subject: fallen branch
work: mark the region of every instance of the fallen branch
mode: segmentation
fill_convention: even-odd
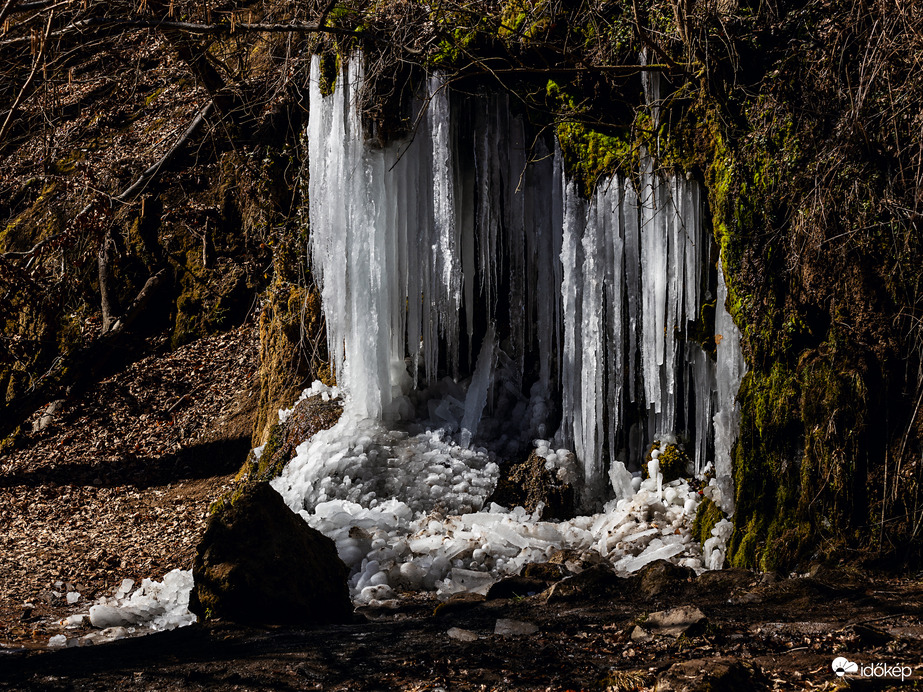
[[[360,38],[372,38],[364,32],[336,27],[331,27],[310,23],[292,23],[288,24],[270,23],[227,23],[210,24],[169,20],[123,19],[99,17],[76,21],[69,25],[69,28],[79,30],[99,27],[150,28],[181,31],[189,33],[208,34],[230,34],[245,31],[267,33],[321,33]]]
[[[200,111],[184,133],[163,157],[145,171],[141,175],[134,183],[113,199],[113,203],[124,203],[139,192],[158,175],[163,168],[169,163],[189,140],[196,135],[215,106],[213,99]],[[80,213],[86,213],[89,207]]]

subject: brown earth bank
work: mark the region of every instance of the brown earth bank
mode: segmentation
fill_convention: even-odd
[[[21,650],[0,655],[0,689],[31,690],[661,690],[877,690],[920,687],[923,672],[923,589],[917,580],[877,577],[846,570],[822,568],[813,576],[784,579],[738,570],[708,573],[694,580],[656,570],[644,576],[621,580],[587,580],[564,600],[538,595],[487,600],[458,599],[434,611],[435,601],[411,596],[394,609],[360,609],[355,624],[310,628],[253,628],[218,621],[99,646],[43,652]],[[691,627],[679,635],[655,624],[656,612],[694,604],[699,610]],[[840,655],[859,664],[859,671],[840,679],[830,665]],[[862,676],[877,670],[887,677]]]

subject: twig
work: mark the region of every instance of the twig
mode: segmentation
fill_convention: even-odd
[[[3,24],[13,8],[14,8],[18,0],[7,0],[5,4],[0,9],[0,28]]]
[[[11,122],[15,113],[28,94],[38,70],[44,59],[50,33],[54,13],[52,11],[49,15],[39,51],[33,64],[32,70],[22,88],[11,106],[9,111],[3,124],[0,128],[0,143],[4,142]]]

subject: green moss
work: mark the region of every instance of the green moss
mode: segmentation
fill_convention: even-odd
[[[330,52],[321,53],[319,64],[320,72],[320,79],[319,88],[322,95],[327,96],[331,95],[334,91],[340,68],[340,59],[338,54]]]
[[[658,459],[662,476],[665,483],[684,477],[689,477],[688,467],[691,461],[683,449],[677,444],[669,444],[662,448],[661,442],[655,440],[649,448],[645,458],[645,462],[642,468],[643,478],[649,478],[647,463],[652,460],[652,451],[661,450]]]
[[[163,93],[165,87],[160,87],[155,89],[151,94],[144,99],[144,105],[148,106],[152,103]]]
[[[665,446],[658,459],[665,484],[666,483],[689,475],[688,468],[690,461],[688,457],[679,445],[673,444]]]
[[[547,80],[546,91],[548,101],[555,106],[571,112],[572,116],[557,124],[556,131],[566,169],[570,176],[580,183],[582,193],[587,197],[591,196],[597,185],[602,179],[617,172],[626,174],[637,170],[639,143],[632,138],[630,127],[615,133],[604,133],[581,122],[578,116],[582,108],[570,92],[553,80]]]
[[[701,544],[704,544],[707,539],[711,537],[711,531],[725,516],[719,507],[709,498],[707,496],[701,500],[698,507],[692,529],[693,538]]]

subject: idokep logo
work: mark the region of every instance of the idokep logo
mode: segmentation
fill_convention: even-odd
[[[849,674],[856,674],[865,678],[899,678],[902,682],[913,674],[913,669],[909,666],[905,665],[880,663],[860,665],[843,657],[836,657],[831,664],[834,673],[841,678]]]
[[[835,674],[840,677],[844,677],[848,673],[854,673],[858,672],[859,668],[858,664],[850,661],[843,657],[836,657],[832,663],[832,668]]]

